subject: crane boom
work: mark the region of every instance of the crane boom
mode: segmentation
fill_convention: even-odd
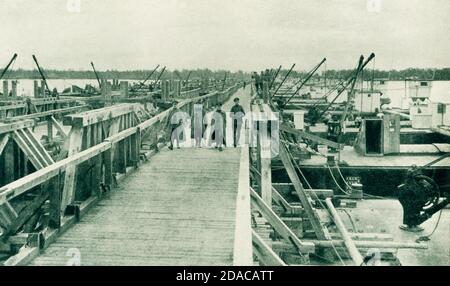
[[[155,82],[155,84],[160,80],[164,72],[165,72],[166,66],[164,66],[157,79]]]
[[[140,85],[144,85],[146,81],[148,81],[154,73],[158,69],[160,65],[158,64],[153,70],[150,74],[144,81],[140,83]]]
[[[98,83],[99,84],[99,88],[101,88],[101,82],[98,74],[92,61],[91,64],[91,65],[93,69],[95,75]]]
[[[38,69],[39,74],[40,74],[42,79],[44,82],[46,88],[50,93],[50,88],[48,86],[46,78],[38,62],[36,57],[34,56],[36,55],[32,55],[32,57]]]
[[[289,70],[285,76],[282,81],[278,86],[274,93],[273,94],[273,95],[277,95],[276,94],[281,86],[282,86],[289,75],[295,66],[296,64],[294,63]]]
[[[372,52],[371,55],[367,58],[365,62],[358,66],[357,72],[353,78],[353,79],[350,90],[348,93],[348,96],[347,103],[345,106],[344,112],[340,121],[342,127],[347,117],[347,113],[352,102],[354,97],[354,89],[359,73],[361,73],[363,69],[375,56],[374,52],[373,54]]]
[[[343,86],[342,88],[335,97],[321,113],[319,117],[323,115],[331,106],[349,85],[353,83],[354,80],[355,82],[358,75],[358,74],[370,61],[375,56],[373,52],[365,62],[363,62],[364,58],[362,55],[359,60],[357,69],[355,70],[347,81]]]
[[[302,82],[298,88],[296,90],[288,99],[283,105],[284,106],[286,106],[289,102],[295,95],[314,74],[319,68],[326,60],[326,58],[324,58],[320,63],[313,68],[307,76]]]
[[[11,65],[15,60],[17,58],[17,54],[15,53],[5,68],[5,70],[4,68],[0,76],[0,80],[1,80],[8,70]]]
[[[191,75],[192,71],[189,71],[189,72],[185,80],[185,84],[187,84]]]
[[[269,86],[269,90],[271,88],[274,82],[280,71],[282,67],[282,65],[280,65],[275,74]]]

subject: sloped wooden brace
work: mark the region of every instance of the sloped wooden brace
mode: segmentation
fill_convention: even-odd
[[[284,262],[263,240],[253,229],[252,231],[252,241],[254,254],[258,257],[259,262],[264,266],[287,266]]]

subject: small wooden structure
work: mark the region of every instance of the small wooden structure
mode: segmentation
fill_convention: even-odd
[[[368,118],[363,120],[361,128],[355,143],[355,150],[360,153],[366,156],[382,156],[386,154],[400,153],[400,116],[395,114],[386,114],[381,118]]]

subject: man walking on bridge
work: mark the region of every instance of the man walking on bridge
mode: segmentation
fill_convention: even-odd
[[[225,135],[226,117],[225,113],[222,110],[221,104],[219,104],[216,110],[213,115],[213,126],[214,140],[216,144],[215,148],[218,148],[220,152],[221,151],[223,150],[223,145],[225,141]]]
[[[230,109],[231,114],[232,122],[234,146],[236,148],[240,138],[241,128],[243,120],[242,118],[245,116],[245,112],[243,108],[239,103],[239,98],[236,97],[233,101],[234,101],[234,106]]]

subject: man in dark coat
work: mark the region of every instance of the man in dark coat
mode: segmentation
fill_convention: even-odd
[[[232,101],[234,101],[234,106],[230,109],[232,121],[234,147],[236,147],[239,142],[239,141],[243,119],[241,119],[245,116],[245,112],[243,108],[239,103],[239,98],[236,98]]]

